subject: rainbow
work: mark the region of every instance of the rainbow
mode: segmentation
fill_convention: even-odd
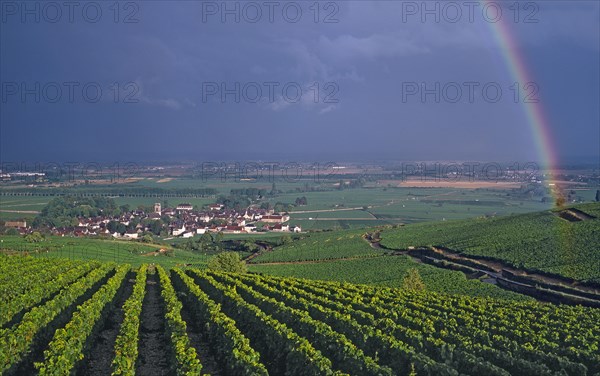
[[[523,109],[529,126],[531,130],[537,153],[540,159],[541,164],[540,169],[548,171],[549,179],[552,179],[554,171],[558,165],[558,158],[551,130],[550,123],[545,113],[543,105],[538,100],[536,103],[531,102],[527,103],[523,102]],[[522,86],[528,82],[535,82],[527,68],[524,56],[520,49],[517,41],[512,32],[509,17],[503,15],[498,22],[487,22],[490,26],[493,35],[501,49],[502,54],[510,75],[517,82]],[[491,0],[481,0],[482,5],[495,2]]]

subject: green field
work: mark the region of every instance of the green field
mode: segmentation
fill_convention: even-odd
[[[155,202],[162,203],[164,199],[159,197],[160,198],[149,198],[127,197],[118,197],[114,199],[117,205],[123,205],[128,204],[133,209],[134,209],[141,205],[144,206],[153,206]],[[179,204],[184,203],[188,203],[195,206],[201,207],[215,202],[215,199],[205,198],[166,198],[170,207],[174,208]]]
[[[429,291],[485,297],[492,297],[523,300],[530,300],[526,296],[507,291],[495,286],[476,280],[468,280],[462,272],[452,271],[416,262],[406,256],[381,256],[369,258],[312,263],[299,263],[256,265],[250,265],[249,271],[285,277],[290,277],[374,285],[393,287],[402,287],[403,280],[406,275],[408,269],[413,268],[417,269]]]
[[[29,243],[21,236],[0,236],[0,252],[9,253],[28,254],[40,258],[59,259],[66,258],[74,260],[94,260],[108,262],[126,263],[136,266],[146,263],[153,263],[160,264],[168,268],[183,264],[191,264],[202,266],[206,264],[208,256],[174,248],[172,255],[145,255],[161,248],[172,248],[164,245],[148,244],[132,241],[122,241],[86,238],[49,236],[44,241],[36,243]]]
[[[457,216],[464,218],[495,212],[499,215],[540,210],[549,208],[549,204],[541,203],[539,199],[517,199],[510,195],[510,189],[467,189],[445,188],[414,188],[410,187],[394,188],[381,188],[358,188],[339,191],[313,192],[286,194],[282,194],[271,200],[276,201],[293,202],[298,195],[307,197],[308,205],[296,209],[302,211],[367,207],[367,211],[377,216],[384,216],[409,220],[441,220],[446,214],[450,218]],[[332,213],[322,212],[318,216],[330,217]]]
[[[469,218],[485,215],[503,215],[523,213],[548,209],[550,203],[541,203],[539,197],[524,198],[517,195],[509,189],[482,189],[391,187],[376,185],[370,187],[335,190],[331,181],[320,184],[304,179],[296,182],[287,182],[280,179],[276,184],[277,190],[284,192],[273,196],[268,196],[263,199],[274,205],[279,202],[291,204],[299,197],[306,196],[308,204],[294,208],[291,214],[291,224],[300,225],[304,230],[356,228],[394,223],[408,223]],[[159,188],[167,190],[184,189],[214,188],[218,190],[218,195],[228,195],[231,189],[250,188],[258,188],[270,191],[272,187],[270,181],[237,181],[233,180],[222,182],[218,179],[207,180],[186,178],[176,178],[159,184],[160,178],[145,178],[136,182],[99,186],[92,185],[88,186],[82,185],[60,188],[75,193],[100,193],[104,190],[119,192],[119,186],[128,192],[142,193],[145,187],[153,189]],[[24,218],[33,219],[34,213],[14,213],[14,211],[39,211],[50,198],[37,196],[0,196],[0,220]],[[184,202],[194,205],[201,206],[214,202],[215,198],[162,197],[116,197],[115,202],[119,205],[129,204],[132,209],[140,205],[151,206],[166,199],[171,207]],[[22,187],[23,193],[36,192],[36,188]],[[320,190],[303,192],[306,186]],[[18,188],[7,186],[1,190],[13,190]]]
[[[51,198],[45,197],[4,197],[0,196],[0,220],[12,220],[21,219],[32,220],[37,214],[31,212],[37,212],[41,211]]]
[[[306,213],[299,213],[291,212],[291,219],[306,219],[313,218],[322,220],[331,219],[374,219],[375,217],[371,214],[364,210],[335,210],[337,211],[322,212],[314,211],[310,211]],[[302,211],[302,208],[298,208],[299,211]]]
[[[264,254],[253,259],[253,262],[281,262],[335,259],[357,257],[371,257],[381,255],[381,252],[372,248],[367,241],[362,238],[366,230],[357,230],[333,231],[295,235],[294,242],[276,247],[271,251]]]
[[[297,225],[301,227],[303,232],[308,231],[336,230],[351,229],[359,229],[369,227],[379,226],[398,223],[397,221],[391,220],[375,220],[357,219],[349,220],[345,219],[333,220],[324,220],[315,219],[311,220],[290,220],[289,225]]]
[[[436,223],[411,224],[397,229],[387,230],[382,233],[382,245],[395,249],[405,249],[411,246],[441,246],[472,255],[489,257],[507,261],[514,266],[542,271],[584,281],[600,281],[600,203],[579,204],[574,207],[597,217],[594,219],[572,222],[559,217],[557,209],[533,213],[495,218],[484,218]]]

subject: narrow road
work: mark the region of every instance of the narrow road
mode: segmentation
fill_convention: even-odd
[[[174,375],[174,371],[170,366],[170,338],[166,336],[165,319],[165,310],[160,291],[159,279],[157,274],[149,274],[147,282],[147,292],[144,298],[140,320],[139,353],[136,374],[152,376],[159,376]]]
[[[10,210],[0,210],[0,212],[11,213],[28,214],[38,214],[41,212],[39,211],[28,211]]]

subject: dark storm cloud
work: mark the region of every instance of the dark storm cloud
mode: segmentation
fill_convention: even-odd
[[[9,2],[17,7],[2,7],[0,72],[2,84],[1,159],[29,159],[78,158],[114,160],[133,157],[156,159],[175,157],[220,159],[236,154],[236,159],[291,155],[313,159],[322,154],[335,158],[460,159],[505,159],[532,160],[538,157],[521,100],[514,104],[511,77],[489,21],[476,10],[471,21],[462,2],[456,2],[464,15],[455,22],[455,13],[440,13],[422,18],[423,9],[410,8],[423,2],[320,2],[318,14],[312,2],[278,3],[272,13],[260,3],[226,2],[230,13],[218,2],[121,2],[117,9],[100,1],[101,17],[92,20],[94,6],[88,6],[89,14],[82,14],[83,3],[74,8],[72,20],[63,7],[63,17],[52,23],[53,9],[44,10],[45,2],[29,2],[24,12],[25,2]],[[542,106],[546,109],[561,155],[598,153],[598,56],[599,34],[598,5],[593,2],[535,2],[534,22],[525,22],[532,9],[521,9],[517,15],[504,5],[504,14],[538,86]],[[425,83],[431,90],[438,84],[442,95],[405,95],[411,83]],[[486,83],[494,83],[502,89],[502,98],[493,104],[481,90]],[[480,82],[469,98],[466,82]],[[456,87],[464,91],[456,101]],[[40,8],[36,19],[36,3]]]

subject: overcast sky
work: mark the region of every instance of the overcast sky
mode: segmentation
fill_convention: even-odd
[[[313,2],[258,2],[144,1],[120,2],[117,8],[112,1],[63,3],[1,1],[0,68],[2,86],[0,155],[3,160],[100,160],[105,161],[265,159],[340,160],[470,160],[537,161],[538,155],[522,101],[532,94],[545,111],[562,160],[599,155],[599,44],[600,9],[596,1],[550,1],[493,3],[502,5],[501,22],[512,31],[519,49],[518,54],[531,73],[532,86],[514,82],[492,28],[498,7],[462,2],[425,2],[434,13],[426,14],[420,2],[373,1]],[[434,92],[421,96],[424,84]],[[495,101],[497,87],[503,94]]]

